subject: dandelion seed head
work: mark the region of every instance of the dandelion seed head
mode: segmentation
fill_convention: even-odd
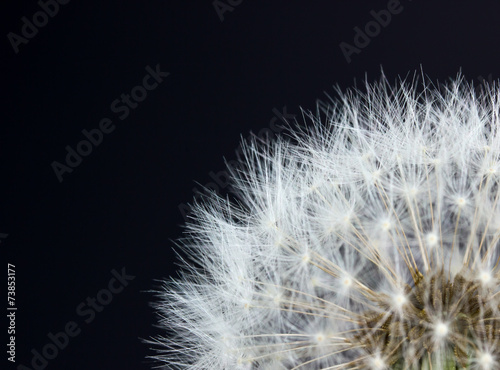
[[[460,208],[464,207],[467,203],[467,199],[463,196],[460,196],[456,198],[456,203],[459,208]]]
[[[151,341],[159,351],[154,357],[164,368],[253,370],[360,369],[488,369],[499,369],[500,333],[500,91],[495,85],[476,96],[474,89],[459,76],[443,88],[411,79],[392,86],[385,79],[339,95],[338,99],[319,104],[315,112],[303,111],[304,125],[288,127],[288,134],[266,143],[255,139],[242,144],[242,164],[230,177],[237,200],[212,194],[197,201],[186,229],[186,238],[178,243],[185,255],[181,277],[170,281],[158,292],[160,323],[170,334]]]
[[[380,356],[376,356],[376,357],[372,359],[370,364],[372,370],[382,370],[387,368],[387,366]]]
[[[392,223],[388,220],[384,220],[381,224],[381,227],[383,231],[387,231],[392,227]]]
[[[479,271],[479,279],[483,285],[487,286],[488,285],[492,282],[493,278],[491,272],[483,270],[484,271]]]
[[[438,245],[439,239],[438,235],[434,232],[431,232],[426,234],[426,239],[427,245],[431,248],[435,247]]]
[[[494,360],[493,356],[489,353],[479,353],[478,358],[478,364],[481,370],[489,370],[493,369],[494,364]]]
[[[314,339],[317,344],[321,344],[324,343],[325,339],[325,337],[324,333],[321,332],[315,335]]]
[[[349,277],[345,277],[342,279],[342,283],[344,287],[348,288],[352,286],[352,279]]]
[[[407,302],[407,298],[402,294],[398,294],[393,297],[393,301],[396,308],[401,309]]]
[[[434,329],[436,336],[440,339],[444,338],[448,335],[449,329],[449,325],[445,323],[441,322],[437,322]]]

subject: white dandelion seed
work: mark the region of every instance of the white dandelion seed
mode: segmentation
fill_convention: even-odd
[[[254,141],[243,145],[246,168],[233,174],[233,183],[242,201],[234,202],[212,195],[196,205],[193,219],[188,224],[188,238],[180,243],[188,257],[181,278],[165,283],[157,307],[169,335],[154,340],[160,367],[187,369],[435,369],[500,369],[500,249],[498,245],[500,237],[500,92],[493,86],[479,96],[460,76],[444,88],[402,82],[394,88],[385,81],[365,86],[366,90],[349,92],[327,105],[321,103],[316,114],[306,113],[307,128],[295,129],[288,138],[265,144]]]

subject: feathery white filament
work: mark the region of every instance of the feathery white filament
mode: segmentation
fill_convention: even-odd
[[[233,184],[241,200],[235,202],[213,195],[198,203],[181,247],[190,258],[180,279],[166,283],[158,307],[162,324],[173,336],[155,339],[159,353],[155,356],[166,368],[197,369],[410,369],[431,368],[435,370],[458,368],[496,369],[500,351],[500,249],[498,245],[500,238],[500,93],[494,86],[479,96],[460,78],[441,88],[427,84],[403,83],[391,88],[385,79],[365,87],[365,91],[349,91],[328,104],[319,103],[317,113],[304,112],[306,127],[292,129],[287,139],[280,138],[270,143],[251,142],[243,145],[245,167],[233,173]]]

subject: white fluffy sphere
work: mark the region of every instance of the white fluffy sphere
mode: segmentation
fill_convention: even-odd
[[[459,77],[446,86],[402,82],[393,88],[384,80],[340,95],[337,101],[319,105],[317,113],[304,113],[306,124],[291,130],[288,136],[266,143],[253,141],[244,145],[245,168],[234,172],[232,180],[240,201],[229,201],[213,194],[197,204],[185,239],[180,244],[188,258],[181,278],[166,282],[157,307],[168,336],[154,339],[158,352],[155,357],[164,368],[197,369],[452,369],[457,368],[500,369],[500,290],[499,286],[500,192],[500,92],[493,86],[479,94]]]

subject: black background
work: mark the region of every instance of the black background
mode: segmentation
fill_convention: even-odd
[[[16,368],[20,363],[31,369],[32,349],[39,351],[49,342],[48,333],[60,332],[69,321],[77,322],[81,331],[48,365],[47,369],[149,369],[153,365],[145,357],[153,353],[140,339],[162,334],[153,325],[157,321],[148,303],[155,299],[147,291],[155,286],[155,280],[175,275],[176,264],[172,240],[181,236],[184,218],[178,207],[193,200],[193,188],[213,181],[209,173],[224,170],[224,157],[232,160],[241,137],[268,127],[277,110],[298,114],[301,108],[314,109],[316,100],[334,93],[333,84],[345,89],[366,78],[372,81],[380,77],[381,65],[390,80],[422,69],[433,80],[446,81],[461,69],[468,80],[497,79],[500,75],[500,6],[497,1],[446,1],[400,0],[402,9],[348,64],[339,46],[342,41],[352,45],[356,26],[362,29],[374,18],[369,11],[386,9],[389,1],[243,1],[219,17],[212,1],[70,1],[16,53],[7,36],[9,31],[21,35],[22,17],[30,19],[40,8],[36,1],[7,1],[0,6],[2,34],[2,123],[0,127],[0,217],[1,242],[3,287],[7,286],[7,262],[16,265],[16,366],[7,361],[6,288],[2,305],[2,368]],[[111,118],[116,128],[70,173],[65,173],[60,183],[51,166],[54,160],[64,164],[68,144],[73,150],[84,137],[80,131],[95,129],[103,117]],[[122,121],[110,108],[110,103],[142,82],[148,65],[154,69],[157,64],[170,75]],[[112,268],[136,277],[88,324],[75,312],[77,306],[108,286]]]

